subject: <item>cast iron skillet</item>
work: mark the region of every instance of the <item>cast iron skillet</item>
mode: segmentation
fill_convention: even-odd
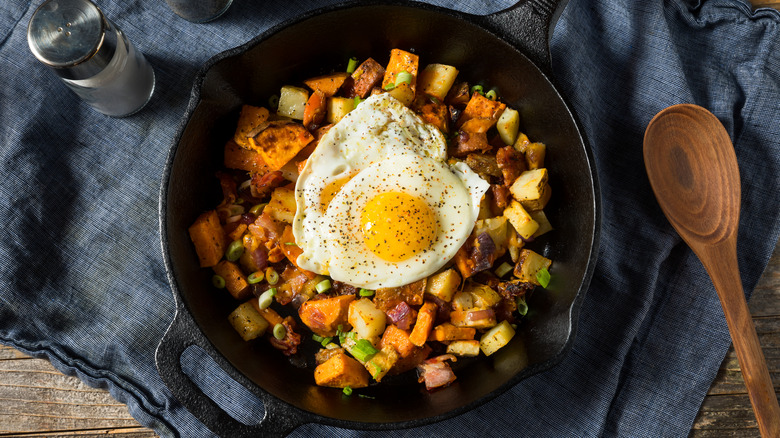
[[[548,33],[563,6],[548,0],[535,0],[487,17],[471,16],[421,4],[353,2],[320,10],[273,28],[244,45],[214,56],[197,75],[191,100],[164,170],[159,209],[163,256],[176,304],[175,318],[156,351],[156,363],[162,379],[181,403],[214,432],[228,437],[286,434],[302,423],[314,422],[356,429],[394,429],[418,426],[446,419],[469,410],[493,398],[524,379],[558,363],[569,350],[575,331],[579,306],[592,274],[598,245],[599,197],[591,153],[570,110],[547,76],[549,69]],[[314,386],[311,363],[300,369],[264,342],[244,343],[225,319],[238,303],[210,286],[211,270],[201,269],[186,230],[200,213],[213,207],[222,199],[214,174],[222,162],[222,146],[232,134],[242,103],[262,104],[283,85],[322,73],[353,56],[363,59],[370,56],[385,64],[391,47],[416,51],[422,63],[437,62],[458,66],[461,77],[497,88],[502,99],[522,112],[523,130],[531,139],[546,142],[553,199],[545,210],[556,230],[531,246],[554,260],[550,287],[531,296],[531,311],[511,343],[493,356],[454,364],[458,380],[448,387],[428,394],[411,374],[361,391],[375,399],[342,396],[342,391]],[[225,413],[183,374],[179,356],[192,344],[204,349],[230,376],[264,401],[265,415],[260,425],[246,426]]]

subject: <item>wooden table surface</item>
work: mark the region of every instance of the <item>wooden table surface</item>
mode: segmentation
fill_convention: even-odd
[[[110,435],[117,438],[152,438],[157,436],[152,430],[142,427],[130,415],[126,406],[113,399],[107,391],[89,387],[76,378],[62,375],[45,360],[32,358],[9,347],[0,346],[0,437],[85,437]],[[694,422],[690,437],[760,437],[734,349],[730,348]],[[749,303],[751,312],[770,371],[776,392],[780,393],[780,245],[779,243]],[[780,8],[780,0],[752,0],[753,5]]]

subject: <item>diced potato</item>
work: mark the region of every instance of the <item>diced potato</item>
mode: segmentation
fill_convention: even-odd
[[[500,137],[503,142],[508,145],[513,145],[518,137],[520,119],[518,111],[511,108],[506,108],[499,118],[496,127]]]
[[[383,334],[379,345],[382,349],[389,347],[394,349],[402,359],[412,355],[417,347],[409,341],[409,333],[406,331],[401,329],[394,325],[388,325]]]
[[[391,347],[381,348],[380,351],[367,360],[364,366],[371,376],[378,382],[381,380],[396,363],[399,359],[398,353]]]
[[[225,279],[225,287],[230,294],[237,300],[243,300],[250,297],[251,293],[247,279],[238,264],[226,260],[223,260],[213,267],[214,272]]]
[[[417,346],[421,346],[425,344],[431,331],[436,316],[437,308],[436,304],[429,302],[425,302],[418,312],[417,320],[410,336],[410,342]]]
[[[535,238],[544,234],[552,230],[553,228],[546,215],[543,210],[537,210],[535,211],[530,211],[528,212],[532,219],[538,223],[539,227],[533,236]]]
[[[388,93],[395,98],[400,102],[406,106],[409,106],[413,101],[415,96],[415,92],[413,87],[409,84],[404,83],[388,91]]]
[[[528,239],[539,229],[539,224],[531,218],[529,214],[518,201],[512,200],[509,205],[504,211],[504,215],[520,236],[524,239]]]
[[[549,269],[552,262],[551,260],[531,250],[526,249],[522,249],[517,263],[514,270],[514,275],[522,281],[538,285],[540,284],[537,278],[537,273],[543,269]]]
[[[245,302],[236,308],[228,317],[229,321],[233,327],[238,333],[244,341],[249,341],[263,335],[269,326],[268,321],[260,315],[251,302]]]
[[[429,64],[420,72],[418,82],[421,91],[442,101],[446,98],[448,93],[457,77],[458,71],[455,67],[442,64]]]
[[[261,155],[256,151],[239,146],[235,141],[231,140],[226,143],[224,151],[224,166],[231,169],[237,169],[264,174],[269,171],[269,168],[263,160]]]
[[[469,340],[473,339],[476,333],[476,329],[465,327],[457,327],[450,323],[446,322],[435,327],[430,335],[429,339],[441,342],[446,342],[462,340]]]
[[[477,307],[467,310],[453,310],[450,314],[450,322],[457,327],[469,327],[477,329],[485,329],[495,326],[497,322],[494,311],[489,308],[475,308]]]
[[[292,224],[297,208],[295,197],[294,189],[286,187],[279,187],[273,190],[270,201],[264,210],[272,219],[285,223]]]
[[[446,353],[461,357],[475,357],[479,355],[480,349],[480,341],[476,340],[462,340],[460,341],[455,341],[451,343],[447,346]]]
[[[526,134],[519,132],[516,140],[512,146],[520,153],[525,154],[527,149],[530,144],[530,141]]]
[[[378,309],[370,299],[366,298],[362,298],[351,302],[349,306],[348,317],[349,322],[357,333],[359,338],[368,340],[374,342],[385,331],[386,323],[386,316],[384,312]]]
[[[237,145],[243,148],[250,148],[248,140],[249,135],[255,128],[268,120],[269,112],[266,108],[247,105],[243,105],[240,113],[236,131],[235,131],[233,139]]]
[[[253,136],[248,139],[252,149],[259,153],[269,169],[275,171],[280,169],[291,160],[315,138],[310,133],[302,124],[286,120],[276,120],[262,125],[252,132]]]
[[[218,215],[215,210],[211,210],[200,215],[189,228],[188,231],[197,253],[201,267],[210,267],[216,265],[222,258],[226,249],[226,243],[223,229],[220,223]]]
[[[511,195],[518,201],[522,202],[536,200],[540,199],[543,194],[543,190],[548,181],[548,173],[546,168],[540,168],[532,170],[527,170],[519,175],[510,188]]]
[[[389,85],[393,84],[396,88],[400,88],[396,81],[398,74],[404,71],[408,73],[412,76],[411,82],[407,85],[411,92],[413,100],[416,89],[418,71],[419,59],[418,55],[399,49],[391,49],[390,58],[382,82],[382,89],[387,89]]]
[[[530,212],[535,211],[542,210],[547,204],[551,198],[552,191],[549,184],[545,184],[542,188],[539,198],[530,200],[521,201],[521,203],[526,210]]]
[[[308,300],[303,303],[298,311],[301,321],[316,334],[323,337],[336,336],[339,325],[346,326],[348,322],[348,317],[350,305],[355,299],[355,295],[341,295],[317,300]]]
[[[546,144],[538,142],[528,144],[525,152],[528,169],[532,170],[544,167],[544,161],[546,153]]]
[[[338,91],[344,83],[349,74],[345,72],[337,72],[330,74],[316,77],[305,80],[304,83],[314,91],[319,91],[328,97],[332,96],[338,92]]]
[[[468,282],[464,288],[463,292],[469,294],[472,298],[473,307],[482,308],[489,308],[498,304],[501,300],[501,296],[489,286],[484,284],[472,282]]]
[[[488,233],[493,241],[497,249],[496,253],[496,257],[499,257],[504,254],[508,246],[508,231],[509,229],[506,216],[499,216],[490,218],[481,219],[476,222],[474,229],[474,234],[478,235],[484,232]]]
[[[280,91],[279,104],[277,111],[277,114],[281,116],[289,117],[296,120],[303,120],[304,114],[305,106],[309,98],[309,92],[302,88],[291,86],[283,86]]]
[[[508,322],[505,320],[500,323],[485,333],[480,340],[480,349],[486,356],[490,356],[498,350],[508,344],[510,340],[514,337],[515,331]]]
[[[469,293],[464,291],[455,292],[451,301],[451,306],[453,310],[462,311],[469,310],[475,307],[473,300],[474,296]]]
[[[342,97],[330,97],[327,101],[328,106],[326,119],[329,124],[333,124],[337,123],[348,113],[354,109],[354,99]]]
[[[316,384],[320,386],[343,388],[348,386],[352,388],[360,388],[368,386],[369,379],[369,375],[367,371],[360,362],[343,353],[337,354],[315,368],[314,375]]]
[[[508,233],[508,249],[512,262],[515,263],[518,261],[521,248],[523,247],[525,242],[521,239],[519,237],[513,226],[510,223],[509,227],[510,229]]]
[[[429,277],[426,288],[425,293],[432,295],[446,302],[450,302],[453,296],[458,289],[462,279],[455,269],[447,269],[447,270]]]

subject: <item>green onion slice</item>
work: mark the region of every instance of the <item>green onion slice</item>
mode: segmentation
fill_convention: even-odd
[[[315,342],[321,343],[322,342],[324,338],[323,337],[316,334],[314,334],[313,333],[312,338]]]
[[[244,251],[244,247],[241,240],[236,240],[231,242],[228,247],[225,254],[225,258],[230,261],[233,262],[237,261],[240,258]]]
[[[472,85],[470,92],[472,95],[476,92],[480,94],[484,95],[484,90],[482,85],[474,85],[473,87]]]
[[[286,327],[283,324],[279,323],[274,326],[273,331],[273,336],[278,340],[283,340],[287,333]]]
[[[259,203],[261,204],[257,204],[250,208],[249,213],[254,214],[252,215],[259,216],[263,211],[263,210],[267,204],[268,203]]]
[[[264,275],[262,271],[255,271],[250,274],[247,278],[247,282],[250,284],[256,284],[260,282],[264,279]]]
[[[546,288],[549,284],[551,277],[550,273],[549,272],[546,268],[543,268],[538,271],[536,275],[537,279],[542,287]]]
[[[277,291],[275,287],[267,290],[260,295],[258,299],[258,307],[261,309],[265,309],[269,307],[273,301],[273,297],[275,296]]]
[[[528,306],[523,296],[519,297],[518,297],[516,301],[518,314],[519,313],[522,317],[526,315],[528,310]]]
[[[501,277],[505,276],[508,273],[513,270],[513,266],[506,262],[503,262],[495,271],[496,276]]]
[[[352,392],[353,392],[351,387],[349,386],[347,386],[343,388],[343,394],[347,396],[351,396]]]
[[[265,272],[266,279],[270,285],[276,285],[279,280],[279,274],[271,267],[270,267],[266,269],[266,274]]]
[[[358,97],[357,95],[354,97],[353,106],[355,109],[359,104],[363,102],[364,99],[361,99],[359,95]]]
[[[389,91],[395,88],[395,84],[393,83],[388,83],[388,84],[383,87],[383,88],[385,91]]]
[[[324,338],[320,343],[322,346],[327,348],[328,346],[329,345],[330,345],[333,338],[331,337],[326,337],[328,338]]]
[[[279,95],[272,95],[268,100],[269,105],[274,111],[278,108],[279,102]]]
[[[220,289],[224,288],[226,284],[225,279],[221,276],[216,274],[212,276],[212,282],[213,286],[219,289]]]
[[[406,71],[401,71],[396,75],[395,86],[398,86],[404,83],[409,84],[411,84],[413,78],[412,74]]]
[[[315,287],[318,293],[323,293],[331,289],[332,285],[330,280],[326,279],[318,283]]]
[[[364,339],[359,339],[355,344],[354,348],[350,352],[356,359],[364,363],[379,351],[368,341]]]
[[[366,289],[365,288],[361,288],[359,291],[359,295],[362,297],[369,297],[374,295],[376,293],[372,290]]]
[[[356,69],[358,65],[358,59],[355,57],[351,57],[348,62],[348,65],[346,71],[347,73],[352,74]]]
[[[490,89],[484,96],[491,100],[496,100],[497,98],[497,91],[494,89]]]

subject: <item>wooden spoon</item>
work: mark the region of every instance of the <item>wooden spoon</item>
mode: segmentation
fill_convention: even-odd
[[[669,221],[702,262],[713,282],[721,303],[751,402],[763,437],[780,437],[780,408],[744,295],[737,262],[736,247],[741,195],[739,170],[733,146],[724,127],[714,115],[704,108],[689,104],[681,104],[664,109],[653,118],[646,129],[643,148],[646,170],[656,198]]]

